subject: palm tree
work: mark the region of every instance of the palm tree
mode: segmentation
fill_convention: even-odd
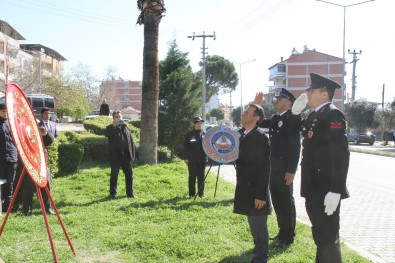
[[[159,88],[159,75],[158,52],[158,46],[159,24],[165,10],[163,0],[138,0],[137,2],[138,8],[141,12],[136,23],[140,25],[144,24],[144,39],[143,62],[142,98],[140,137],[139,162],[146,164],[157,164],[158,126],[158,110]]]

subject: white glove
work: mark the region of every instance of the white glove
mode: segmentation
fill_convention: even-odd
[[[301,113],[306,106],[308,101],[307,95],[306,93],[302,93],[295,101],[293,104],[292,109],[292,113],[293,115],[297,115]]]
[[[325,212],[328,216],[332,215],[335,210],[336,210],[340,200],[341,195],[338,193],[328,192],[324,200]]]

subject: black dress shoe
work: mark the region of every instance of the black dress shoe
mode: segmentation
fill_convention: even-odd
[[[116,195],[110,195],[109,198],[112,199],[116,199]]]
[[[129,198],[135,198],[137,197],[133,194],[129,195],[126,196]]]
[[[275,243],[274,246],[276,248],[285,248],[291,245],[293,242],[289,242],[279,241]]]

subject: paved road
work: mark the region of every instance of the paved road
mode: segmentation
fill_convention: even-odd
[[[341,241],[346,243],[349,247],[355,250],[363,256],[377,263],[388,262],[395,262],[395,182],[394,177],[395,173],[393,167],[395,162],[395,158],[352,152],[347,184],[350,192],[351,197],[342,201],[341,216],[341,227],[340,231]],[[295,177],[294,192],[298,220],[306,224],[310,224],[305,208],[304,202],[304,198],[300,197],[300,170]],[[231,183],[235,184],[235,170],[233,165],[221,165],[220,170],[220,176]],[[216,175],[218,166],[213,166],[212,170]]]

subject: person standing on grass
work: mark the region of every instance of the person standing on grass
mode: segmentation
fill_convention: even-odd
[[[316,258],[316,263],[338,263],[342,262],[339,236],[341,199],[348,198],[349,194],[346,184],[350,156],[346,134],[346,122],[343,114],[332,102],[335,90],[342,88],[339,84],[318,74],[310,73],[311,85],[306,89],[307,93],[303,93],[294,103],[292,109],[293,116],[299,115],[307,104],[314,109],[306,119],[302,120],[301,125],[303,140],[301,168],[301,196],[305,198],[306,210],[312,225],[312,233],[314,241],[317,247]],[[300,123],[300,119],[296,119],[296,123]]]
[[[135,146],[133,140],[131,131],[123,121],[121,111],[117,110],[113,112],[113,119],[112,124],[108,125],[105,131],[105,135],[108,139],[109,145],[109,158],[111,166],[110,185],[110,198],[116,198],[117,194],[117,187],[118,175],[121,167],[125,175],[126,193],[127,197],[131,198],[135,197],[133,186],[133,170],[132,166],[135,159],[136,153]]]
[[[18,156],[17,150],[14,144],[9,125],[7,117],[7,112],[5,104],[0,104],[0,178],[7,181],[1,186],[2,194],[1,198],[4,198],[4,202],[0,199],[0,205],[2,205],[2,211],[7,211],[13,196],[13,188],[17,166]]]
[[[196,193],[196,179],[198,184],[198,197],[204,197],[204,190],[205,186],[204,184],[205,168],[208,160],[203,148],[203,143],[204,133],[202,130],[202,123],[205,121],[200,117],[194,117],[194,123],[193,130],[188,133],[185,137],[184,142],[184,149],[183,158],[185,163],[188,167],[189,176],[188,177],[188,181],[189,197],[194,197]]]
[[[250,104],[243,112],[241,118],[241,122],[244,129],[240,137],[239,151],[239,155],[236,161],[236,174],[237,180],[235,192],[233,213],[246,215],[249,223],[250,229],[254,244],[254,256],[251,262],[256,263],[267,262],[268,258],[269,248],[268,240],[267,215],[271,213],[271,209],[269,193],[270,157],[269,138],[264,134],[264,129],[257,126],[265,116],[261,106],[254,104]]]
[[[50,120],[51,116],[50,109],[46,107],[41,109],[41,119],[38,124],[43,141],[45,148],[45,155],[48,162],[48,146],[50,146],[58,136],[56,125],[56,123]],[[22,190],[23,211],[24,215],[28,216],[32,215],[33,199],[34,192],[36,191],[35,185],[30,176],[25,176],[22,183],[23,192]],[[46,192],[44,188],[40,188],[44,204],[45,211],[49,215],[54,215],[55,213],[52,207],[50,199]],[[51,182],[50,184],[51,174],[48,168],[47,182],[47,186],[49,191],[51,191]]]

